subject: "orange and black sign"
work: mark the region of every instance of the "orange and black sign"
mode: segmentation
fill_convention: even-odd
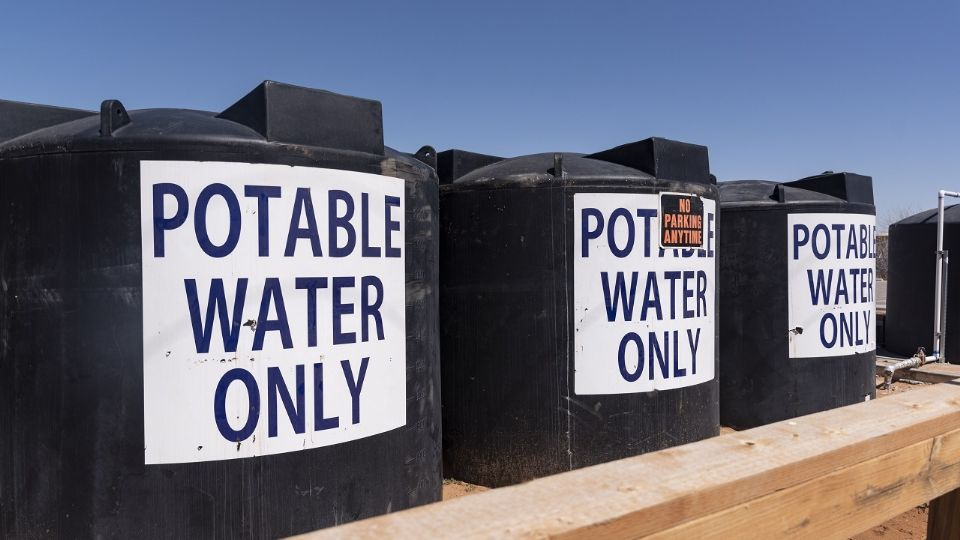
[[[703,248],[703,227],[704,211],[702,199],[696,195],[669,193],[660,193],[660,245],[664,248]]]

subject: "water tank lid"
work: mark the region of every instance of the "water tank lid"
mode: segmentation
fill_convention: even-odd
[[[383,155],[383,136],[382,107],[381,102],[271,81],[264,81],[245,96],[216,117],[237,122],[257,131],[269,141],[320,147],[327,147]]]
[[[436,168],[441,184],[450,184],[455,180],[475,170],[491,164],[502,161],[506,158],[456,149],[451,149],[436,154]]]
[[[93,111],[65,108],[3,100],[0,100],[0,141],[12,139],[37,130],[78,119],[95,115]]]
[[[468,183],[484,183],[490,181],[510,181],[524,183],[535,183],[560,179],[570,179],[574,181],[593,180],[642,180],[655,181],[653,176],[641,171],[613,163],[585,158],[585,154],[573,153],[541,153],[505,159],[479,168],[454,179],[453,183],[457,185]]]
[[[535,154],[506,159],[484,156],[491,159],[492,163],[475,169],[460,176],[452,175],[453,183],[483,182],[490,180],[541,181],[557,179],[610,181],[624,180],[635,181],[671,180],[695,183],[712,184],[716,181],[709,172],[707,147],[660,138],[650,138],[587,155],[578,153],[549,153]]]

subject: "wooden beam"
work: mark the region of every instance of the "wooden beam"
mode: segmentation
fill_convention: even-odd
[[[858,464],[843,468],[833,473],[667,530],[649,537],[657,539],[800,538],[845,538],[858,533],[940,495],[951,486],[960,484],[960,429],[949,433]]]
[[[960,537],[960,490],[953,490],[932,501],[930,505],[930,511],[928,521],[928,540],[955,540]]]
[[[405,537],[526,538],[530,537],[609,538],[638,537],[671,538],[762,538],[816,534],[825,538],[853,534],[877,524],[909,508],[960,487],[960,381],[955,381],[670,449],[545,478],[524,484],[401,512],[304,535],[303,539]]]

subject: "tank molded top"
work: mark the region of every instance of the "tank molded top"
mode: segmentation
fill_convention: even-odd
[[[870,177],[848,172],[825,173],[785,183],[762,180],[742,180],[723,182],[719,184],[721,206],[726,208],[768,206],[772,208],[781,208],[785,205],[833,204],[874,205],[872,182]]]
[[[677,181],[713,185],[715,181],[710,174],[707,147],[660,138],[650,138],[591,154],[559,152],[555,153],[541,153],[500,160],[464,173],[451,181],[457,187],[475,186],[496,187],[509,184],[517,184],[529,187],[561,181],[575,184],[595,182],[621,182],[633,185],[654,185],[659,181]]]
[[[129,111],[117,100],[104,100],[99,114],[78,111],[58,115],[68,121],[50,125],[51,107],[23,104],[0,104],[0,125],[8,124],[10,118],[35,118],[31,123],[21,119],[20,124],[29,127],[42,126],[28,132],[19,132],[9,129],[11,137],[0,142],[0,158],[45,154],[90,151],[134,151],[215,145],[231,147],[243,153],[287,151],[320,156],[329,150],[384,156],[388,152],[383,143],[382,108],[379,102],[330,92],[266,81],[221,113],[184,109],[148,109]],[[321,121],[305,122],[303,118],[313,118]],[[390,157],[402,157],[396,151]]]

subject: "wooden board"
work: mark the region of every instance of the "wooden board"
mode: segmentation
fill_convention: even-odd
[[[953,485],[960,485],[960,430],[839,470],[808,482],[742,504],[651,536],[657,539],[698,539],[843,538],[856,534],[942,494]]]
[[[654,537],[659,538],[762,538],[817,535],[824,539],[857,533],[909,508],[960,487],[960,381],[955,381],[683,446],[550,477],[525,484],[392,514],[302,536],[313,539],[403,537],[509,538],[554,536],[574,538]]]
[[[931,502],[928,526],[928,540],[955,540],[960,538],[960,490],[955,490],[941,496]]]

